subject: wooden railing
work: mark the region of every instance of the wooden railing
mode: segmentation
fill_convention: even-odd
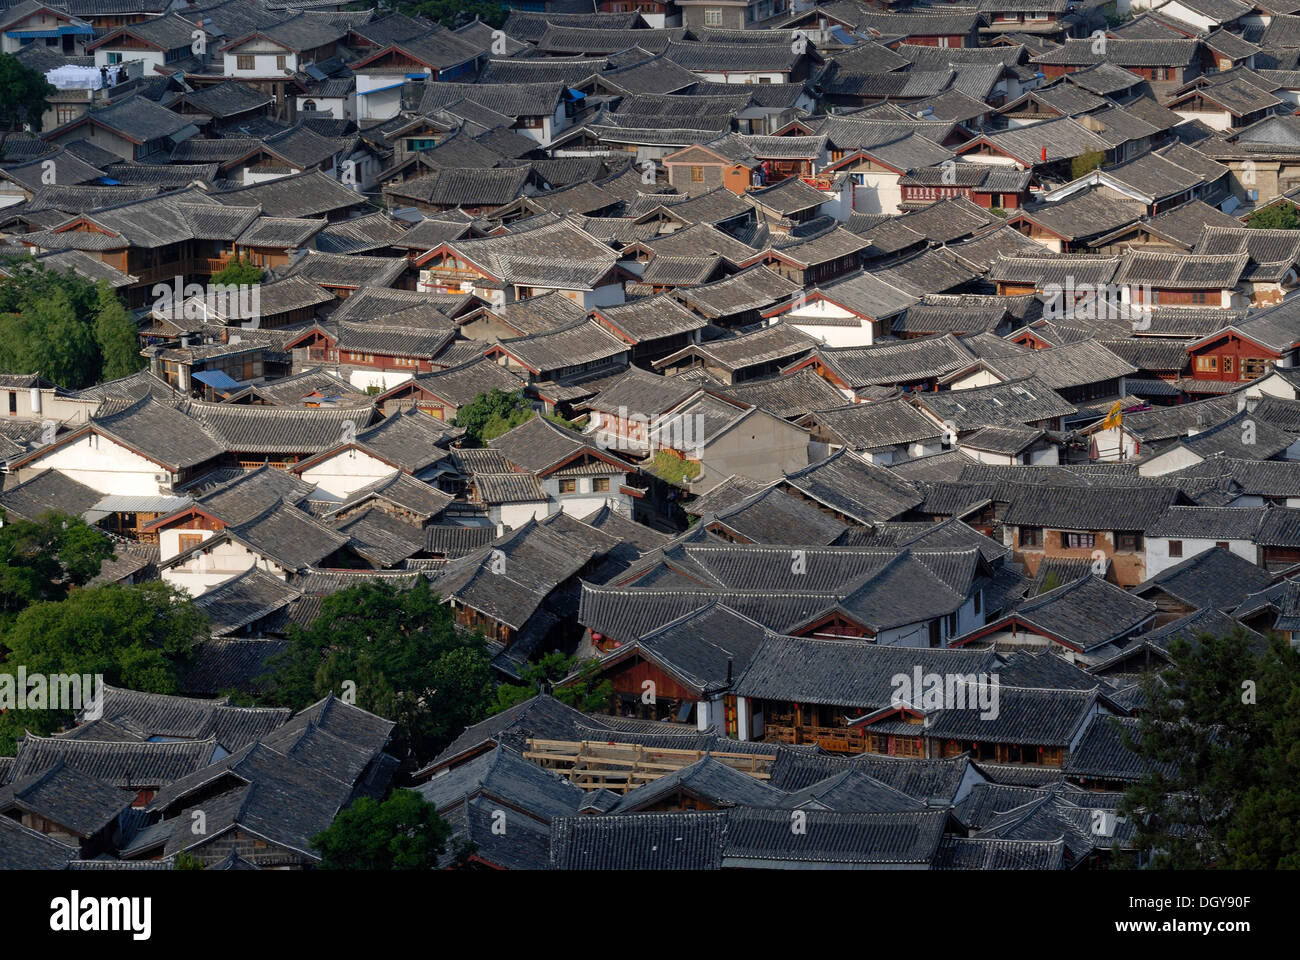
[[[797,727],[791,724],[784,724],[765,722],[763,738],[789,744],[816,744],[829,751],[847,753],[860,753],[868,749],[865,738],[849,728],[805,724]]]
[[[219,272],[230,264],[230,258],[205,258],[200,257],[173,261],[166,263],[134,270],[141,283],[150,283],[173,280],[177,276],[184,278],[205,274],[209,275]]]

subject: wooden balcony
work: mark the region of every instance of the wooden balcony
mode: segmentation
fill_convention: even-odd
[[[198,257],[178,260],[148,267],[131,268],[127,271],[139,277],[141,284],[171,281],[178,276],[188,278],[197,275],[211,275],[219,272],[229,266],[230,258],[206,258]]]
[[[844,753],[861,753],[867,751],[867,742],[864,736],[849,727],[832,727],[804,724],[797,727],[791,724],[764,722],[764,739],[789,744],[817,744],[829,752]]]

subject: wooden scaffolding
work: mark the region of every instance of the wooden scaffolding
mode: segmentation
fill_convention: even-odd
[[[770,765],[778,758],[772,753],[739,753],[652,747],[638,744],[596,741],[565,741],[529,738],[526,742],[525,757],[545,768],[558,771],[579,787],[589,790],[607,789],[621,793],[669,774],[698,761],[707,755],[728,766],[761,780],[768,780]]]

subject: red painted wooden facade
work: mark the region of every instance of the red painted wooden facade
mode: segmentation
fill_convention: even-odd
[[[1222,335],[1194,346],[1188,349],[1191,375],[1195,379],[1235,382],[1252,380],[1266,373],[1271,365],[1281,358],[1280,353],[1250,340],[1233,331],[1226,331]]]

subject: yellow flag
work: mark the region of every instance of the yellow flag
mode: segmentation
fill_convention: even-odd
[[[1116,401],[1106,418],[1101,425],[1103,429],[1120,426],[1122,423],[1122,401]]]

